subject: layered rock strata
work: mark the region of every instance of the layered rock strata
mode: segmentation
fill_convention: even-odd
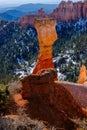
[[[82,11],[83,7],[83,3],[81,1],[76,3],[71,2],[73,1],[69,1],[67,2],[63,1],[59,4],[58,8],[54,9],[52,13],[51,12],[51,16],[56,17],[54,18],[58,21],[64,21],[68,22],[72,20],[76,20],[76,19],[84,17],[83,16],[83,9]]]

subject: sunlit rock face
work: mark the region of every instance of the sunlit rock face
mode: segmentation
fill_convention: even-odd
[[[78,81],[77,82],[81,84],[84,84],[86,80],[87,75],[87,71],[85,66],[83,64],[80,70],[80,73],[78,79]]]
[[[83,17],[87,18],[87,0],[85,0],[83,7]]]
[[[38,33],[39,47],[38,59],[35,67],[33,71],[33,74],[36,74],[39,70],[44,69],[50,68],[54,68],[54,66],[52,56],[52,46],[54,43],[54,42],[57,38],[57,36],[55,28],[56,24],[56,20],[55,20],[51,18],[39,18],[41,19],[36,19],[34,23],[35,28],[36,28]]]
[[[71,1],[65,2],[66,1],[62,1],[57,8],[53,10],[53,11],[50,15],[54,17],[57,21],[64,21],[68,22],[72,20],[75,20],[79,18],[82,18],[82,11],[83,3],[82,2],[78,2],[76,3],[75,1],[75,3]]]
[[[23,86],[22,89],[22,95],[23,99],[30,99],[28,98],[33,97],[37,95],[48,95],[50,92],[50,88],[51,90],[50,86],[54,81],[54,80],[57,76],[57,71],[54,69],[43,69],[37,72],[39,73],[36,74],[32,74],[28,76],[24,77],[26,78],[21,79],[22,85]]]
[[[33,14],[28,14],[30,15],[26,15],[19,19],[19,21],[18,21],[20,25],[24,28],[28,27],[29,25],[33,25],[35,16],[37,15]]]

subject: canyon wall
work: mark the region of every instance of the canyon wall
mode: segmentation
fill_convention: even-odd
[[[50,14],[53,18],[54,16],[56,20],[59,21],[64,21],[68,22],[72,20],[75,20],[79,18],[83,17],[83,13],[82,9],[83,7],[83,3],[81,2],[74,3],[71,1],[66,2],[62,1],[58,7],[59,8],[54,9],[52,13]]]
[[[87,18],[87,0],[83,1],[85,2],[78,1],[80,2],[75,2],[69,1],[67,2],[63,1],[59,4],[57,8],[53,10],[53,12],[49,14],[46,14],[43,8],[40,9],[37,14],[33,14],[29,15],[31,14],[26,15],[19,19],[19,24],[23,26],[23,27],[27,27],[29,25],[34,25],[34,20],[37,16],[38,18],[45,17],[51,17],[55,19],[60,22],[60,21],[67,22],[71,21],[72,20],[76,20],[80,18]]]

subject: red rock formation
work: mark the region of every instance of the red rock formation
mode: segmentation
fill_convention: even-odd
[[[78,79],[78,81],[77,82],[81,84],[84,84],[87,76],[87,71],[85,66],[83,64],[80,70],[80,73]]]
[[[38,15],[42,16],[43,15],[44,17],[45,13],[45,12],[43,8],[42,8],[38,10]]]
[[[35,14],[31,15],[25,15],[24,17],[20,18],[19,23],[20,24],[24,27],[27,27],[29,25],[34,25],[34,18],[39,17],[37,18],[48,16],[48,17],[52,17],[58,21],[64,21],[68,22],[72,20],[77,20],[79,18],[83,18],[81,17],[87,18],[87,0],[83,1],[85,2],[78,1],[80,2],[76,2],[68,1],[69,2],[62,1],[56,9],[54,9],[52,13],[48,14],[45,13],[42,7],[41,9],[40,9],[36,15]]]
[[[54,82],[54,78],[55,78],[57,74],[55,70],[51,69],[47,70],[45,70],[40,72],[40,75],[30,75],[20,80],[22,83],[22,95],[23,99],[28,99],[29,101],[29,106],[28,110],[31,112],[29,114],[31,118],[38,118],[42,120],[44,120],[57,127],[61,127],[66,122],[66,130],[71,130],[69,129],[73,127],[67,127],[68,126],[67,121],[68,120],[71,125],[70,118],[85,117],[87,114],[87,112],[85,108],[87,107],[87,95],[86,97],[87,92],[87,88],[86,88],[83,86],[76,84],[65,82]],[[61,121],[62,119],[62,123]]]
[[[59,6],[58,5],[58,9],[57,7],[52,13],[51,16],[56,17],[54,18],[58,21],[64,21],[68,22],[72,20],[75,20],[82,17],[82,9],[83,3],[81,2],[73,3],[72,1],[64,2],[65,1],[61,2]]]
[[[23,79],[21,79],[23,86],[27,86],[22,88],[23,92],[22,90],[22,95],[24,99],[27,99],[36,95],[36,94],[39,95],[44,95],[48,94],[50,90],[49,91],[50,87],[49,89],[49,83],[54,81],[53,78],[54,80],[57,76],[57,71],[53,69],[48,69],[50,70],[42,70],[37,73],[39,74],[34,74],[27,76]],[[34,82],[35,85],[33,85]],[[50,74],[51,72],[51,76]],[[48,80],[49,78],[49,82]],[[46,83],[46,87],[45,85]],[[35,87],[36,85],[37,87]],[[36,88],[38,87],[38,89]]]
[[[26,28],[27,26],[35,24],[34,23],[34,18],[37,16],[34,14],[29,14],[31,15],[26,15],[19,19],[19,23],[22,27]]]
[[[83,17],[87,18],[87,0],[85,0],[83,6]]]
[[[39,47],[39,51],[37,63],[33,71],[33,74],[36,74],[39,70],[44,69],[50,68],[54,68],[54,66],[52,56],[52,46],[54,43],[54,42],[57,38],[56,29],[55,31],[56,21],[54,19],[48,18],[39,18],[41,19],[36,19],[34,23],[34,25],[36,28],[38,33]]]
[[[34,19],[37,18],[41,18],[46,16],[45,12],[43,8],[40,9],[40,11],[39,9],[37,14],[29,14],[24,16],[19,19],[19,21],[18,21],[21,26],[26,28],[28,25],[34,25]]]

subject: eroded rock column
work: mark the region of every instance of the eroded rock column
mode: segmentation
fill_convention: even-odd
[[[82,65],[81,69],[80,67],[80,72],[77,83],[81,84],[85,84],[83,83],[87,82],[87,73],[86,66],[84,65]]]
[[[55,28],[56,24],[56,20],[55,20],[51,18],[39,18],[41,19],[36,19],[34,23],[35,28],[36,28],[38,33],[39,47],[38,59],[36,65],[36,66],[33,71],[33,74],[36,74],[39,70],[44,69],[50,68],[54,68],[54,66],[52,56],[52,46],[54,43],[54,42],[57,38],[57,36]]]

